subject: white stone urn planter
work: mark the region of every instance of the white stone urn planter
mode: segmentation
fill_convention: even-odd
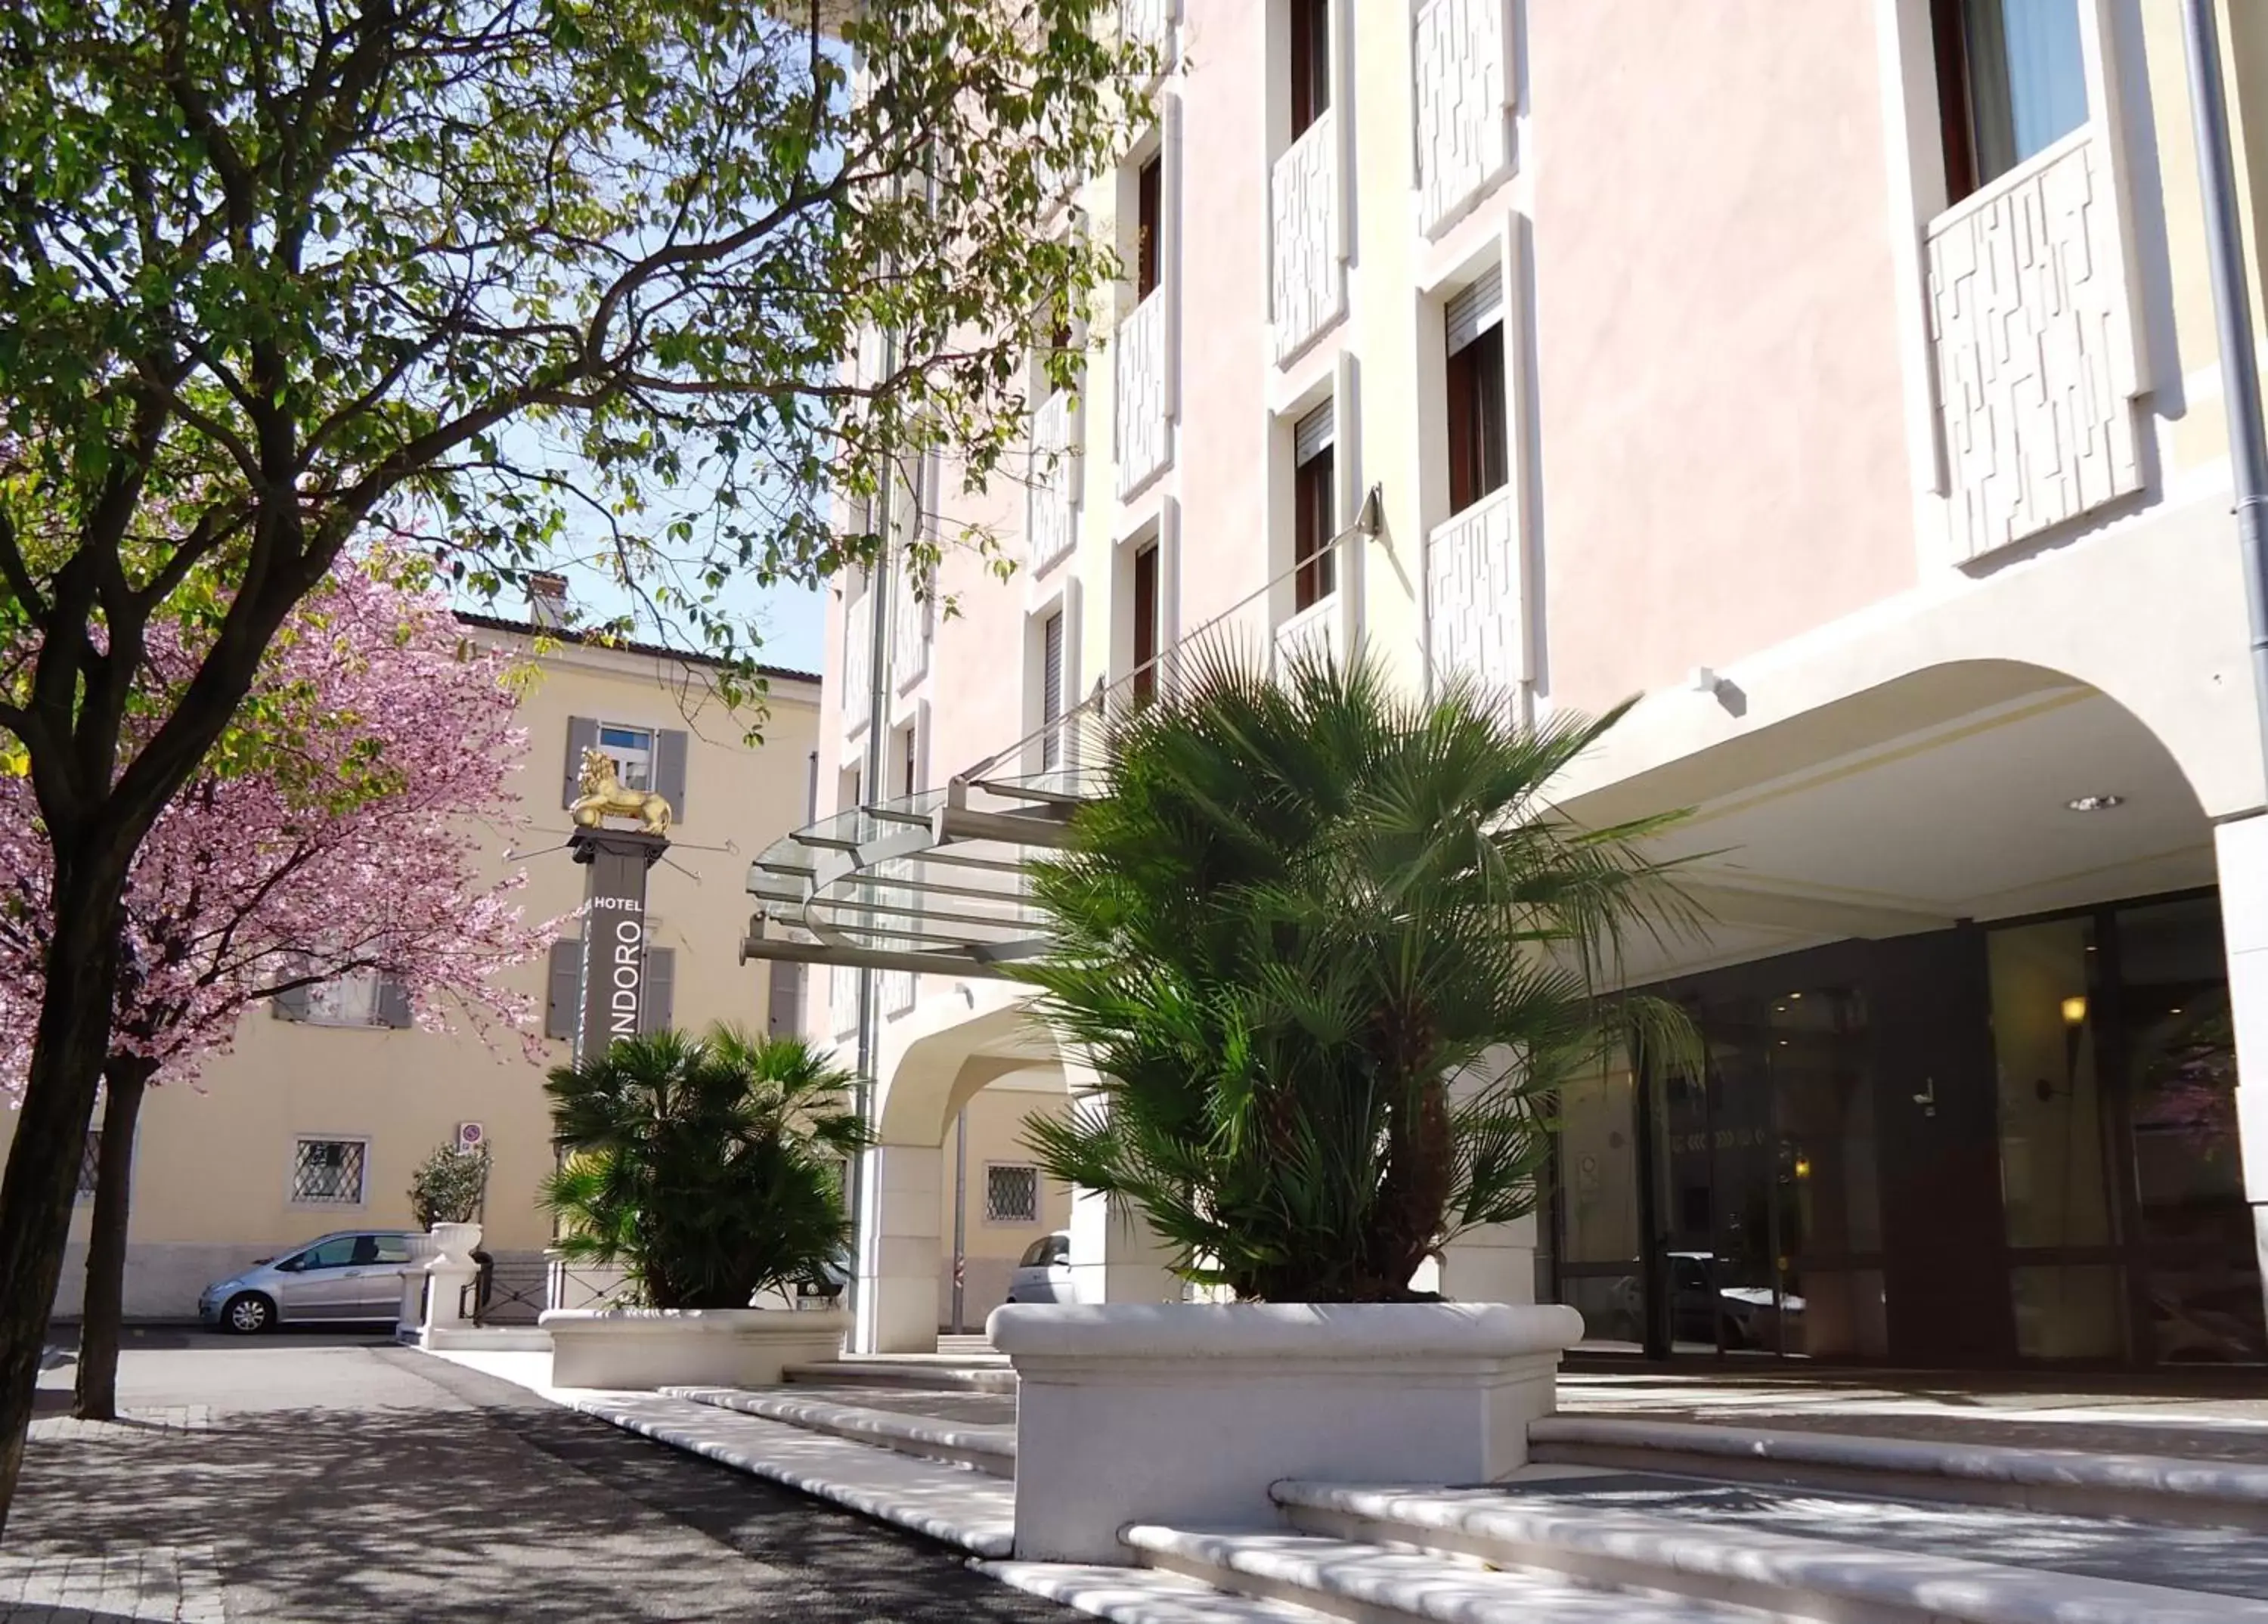
[[[1470,1484],[1496,1480],[1526,1464],[1528,1423],[1553,1412],[1558,1359],[1584,1335],[1581,1316],[1565,1306],[1441,1303],[1381,1304],[1184,1303],[1003,1306],[988,1318],[988,1337],[1019,1373],[1015,1554],[1020,1560],[1125,1563],[1118,1530],[1134,1521],[1254,1526],[1280,1520],[1268,1488],[1285,1478],[1373,1484]]]
[[[438,1222],[431,1227],[428,1236],[436,1245],[437,1254],[457,1261],[469,1261],[471,1253],[480,1246],[482,1235],[482,1226],[476,1222]]]
[[[779,1384],[785,1366],[835,1361],[851,1321],[844,1312],[777,1310],[671,1310],[615,1308],[594,1310],[549,1310],[537,1322],[551,1336],[552,1386],[647,1390],[673,1385],[762,1386]]]

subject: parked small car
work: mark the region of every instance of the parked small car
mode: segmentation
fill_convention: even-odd
[[[398,1312],[401,1291],[400,1271],[409,1257],[406,1231],[366,1229],[332,1232],[206,1288],[197,1304],[201,1321],[238,1334],[255,1334],[288,1323],[392,1321]]]
[[[1070,1303],[1077,1301],[1070,1263],[1070,1237],[1067,1231],[1055,1231],[1035,1242],[1020,1259],[1012,1272],[1005,1302],[1012,1303]]]

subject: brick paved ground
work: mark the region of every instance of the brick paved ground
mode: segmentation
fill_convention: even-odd
[[[194,1624],[342,1624],[386,1620],[795,1620],[797,1624],[1064,1624],[1075,1615],[984,1579],[943,1549],[638,1439],[484,1376],[383,1344],[288,1334],[242,1343],[195,1332],[136,1338],[122,1364],[122,1399],[136,1417],[115,1427],[86,1428],[51,1414],[36,1423],[20,1494],[0,1549],[0,1624],[102,1624],[156,1619]],[[61,1408],[71,1372],[67,1363],[48,1373],[50,1406]]]

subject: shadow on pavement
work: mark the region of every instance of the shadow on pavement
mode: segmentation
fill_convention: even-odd
[[[497,1380],[405,1350],[338,1355],[337,1404],[215,1413],[209,1428],[32,1446],[7,1540],[68,1556],[139,1546],[212,1550],[233,1618],[323,1624],[382,1620],[579,1620],[600,1619],[836,1621],[1064,1620],[1076,1616],[971,1573],[953,1552],[617,1431]],[[364,1408],[352,1391],[357,1371],[380,1396]]]

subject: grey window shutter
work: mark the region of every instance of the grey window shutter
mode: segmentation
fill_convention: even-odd
[[[779,1037],[793,1037],[801,1032],[804,976],[805,965],[775,959],[770,965],[768,995],[768,1034]]]
[[[578,940],[564,939],[554,942],[549,949],[544,1030],[545,1037],[573,1041],[579,989],[582,945]]]
[[[1042,626],[1042,653],[1041,715],[1043,731],[1042,741],[1042,765],[1044,770],[1052,770],[1061,764],[1064,742],[1057,727],[1064,713],[1064,616],[1060,609],[1048,617]]]
[[[581,794],[578,783],[582,754],[585,749],[597,748],[599,724],[596,719],[571,715],[569,720],[563,779],[562,809],[571,804]]]
[[[1295,428],[1295,463],[1307,463],[1333,446],[1335,439],[1333,403],[1326,402],[1299,421]]]
[[[682,822],[686,815],[685,801],[688,737],[687,731],[663,729],[657,732],[653,783],[655,790],[668,802],[675,821]]]
[[[1493,269],[1450,299],[1444,310],[1447,353],[1454,354],[1466,347],[1502,319],[1502,285],[1499,272]]]
[[[302,985],[278,993],[271,1000],[271,1011],[276,1018],[297,1021],[305,1021],[309,1014],[310,985]]]
[[[379,979],[376,1001],[377,1022],[387,1027],[401,1029],[412,1026],[412,1013],[409,989],[405,982],[392,975],[381,975]]]
[[[649,946],[646,950],[645,973],[641,1011],[640,1030],[643,1034],[667,1030],[674,1023],[674,949]]]

